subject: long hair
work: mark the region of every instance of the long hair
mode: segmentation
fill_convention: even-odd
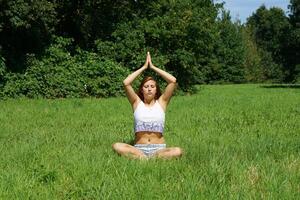
[[[152,77],[150,76],[148,76],[144,78],[141,83],[137,92],[137,94],[144,103],[143,87],[146,82],[150,80],[153,80],[155,83],[156,89],[155,100],[157,100],[161,95],[161,91],[159,85],[158,85],[156,80]]]

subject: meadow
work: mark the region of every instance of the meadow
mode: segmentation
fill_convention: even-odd
[[[39,99],[13,99],[0,101],[0,199],[166,199],[300,199],[300,87],[246,85],[214,85],[200,86],[199,92],[194,95],[173,97],[166,113],[165,138],[168,146],[178,146],[184,149],[184,154],[180,159],[168,160],[153,159],[146,161],[133,160],[118,156],[112,150],[111,145],[115,142],[124,142],[131,143],[133,138],[133,119],[131,107],[125,97],[102,99],[57,99],[53,100]]]

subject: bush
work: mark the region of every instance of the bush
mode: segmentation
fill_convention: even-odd
[[[16,97],[25,96],[31,98],[36,98],[40,97],[47,98],[88,97],[86,96],[101,97],[118,96],[123,94],[122,81],[130,72],[116,63],[108,59],[103,59],[97,56],[97,54],[84,51],[77,49],[73,57],[68,50],[68,47],[72,44],[72,40],[60,37],[57,37],[52,45],[46,50],[45,54],[41,59],[37,59],[34,55],[28,55],[28,59],[27,63],[28,67],[26,71],[23,75],[9,74],[7,82],[3,89],[3,95],[7,97]]]
[[[5,62],[4,58],[0,55],[0,88],[3,83],[4,81],[5,72],[6,72],[5,66]]]
[[[0,95],[2,97],[0,98],[6,97],[15,98],[24,96],[22,91],[24,82],[24,75],[17,73],[7,73],[4,78],[5,81],[5,85],[4,85]]]
[[[300,84],[300,64],[298,64],[297,66],[296,64],[295,71],[295,75],[296,79],[295,77],[295,83]]]

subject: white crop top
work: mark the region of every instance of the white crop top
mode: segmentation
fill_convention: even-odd
[[[141,100],[134,112],[134,122],[135,122],[134,126],[134,130],[135,134],[137,132],[146,131],[163,133],[164,129],[165,115],[165,113],[160,104],[159,104],[157,100],[154,105],[150,107],[145,106],[144,102],[142,101]]]

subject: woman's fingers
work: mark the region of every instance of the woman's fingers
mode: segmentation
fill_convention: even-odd
[[[144,66],[147,66],[148,68],[149,62],[148,53],[149,53],[148,51],[146,58],[146,60]]]
[[[152,61],[151,60],[150,54],[151,53],[147,52],[147,59],[148,63]]]
[[[144,66],[146,66],[148,68],[151,61],[150,54],[151,53],[147,52],[146,60]]]
[[[147,57],[149,57],[149,63],[150,67],[153,65],[151,60],[151,56],[149,51],[147,54]]]
[[[147,57],[149,61],[150,63],[151,61],[151,59],[150,52],[147,52]]]

